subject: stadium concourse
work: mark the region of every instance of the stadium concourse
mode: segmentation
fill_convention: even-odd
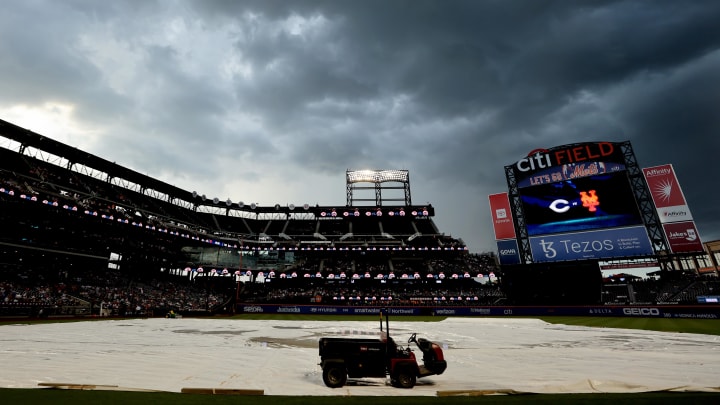
[[[143,390],[183,392],[211,389],[261,392],[266,395],[433,396],[454,392],[515,393],[615,393],[659,391],[663,390],[720,392],[717,376],[720,371],[720,347],[717,336],[555,325],[532,319],[490,318],[449,318],[439,322],[390,322],[390,331],[396,342],[403,344],[415,332],[443,346],[448,367],[444,374],[421,378],[413,389],[394,388],[383,378],[350,379],[345,387],[332,389],[323,384],[318,355],[318,339],[323,336],[370,337],[379,336],[377,322],[248,320],[177,318],[111,320],[94,322],[16,324],[0,326],[1,359],[0,388],[27,388],[84,386],[88,389]]]

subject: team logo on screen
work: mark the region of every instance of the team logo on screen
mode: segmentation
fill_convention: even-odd
[[[568,200],[564,199],[558,199],[549,204],[549,208],[553,211],[557,213],[564,213],[571,209],[571,204]]]
[[[596,190],[592,190],[588,191],[579,191],[580,199],[583,207],[587,208],[589,212],[596,212],[599,205],[600,205],[599,198],[596,193]],[[556,213],[564,213],[570,210],[574,206],[578,206],[577,202],[571,202],[565,199],[556,199],[549,204],[549,208]]]
[[[591,190],[587,192],[583,191],[580,192],[581,200],[583,204],[583,207],[587,207],[590,212],[596,212],[599,205],[600,205],[598,197],[595,190]]]

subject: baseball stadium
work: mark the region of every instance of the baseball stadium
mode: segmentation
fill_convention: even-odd
[[[0,382],[2,388],[63,388],[67,391],[116,391],[191,392],[189,398],[207,398],[201,394],[244,394],[267,397],[383,397],[394,403],[437,403],[439,397],[458,402],[479,397],[547,395],[557,404],[557,394],[632,394],[618,400],[669,403],[681,399],[706,403],[717,397],[720,280],[718,276],[719,243],[701,241],[671,165],[640,168],[630,142],[593,142],[563,145],[531,152],[504,167],[508,188],[490,196],[487,214],[492,216],[497,247],[495,252],[470,252],[462,239],[437,226],[435,206],[413,203],[409,171],[392,169],[346,170],[345,206],[276,204],[268,206],[209,197],[214,190],[186,190],[7,122],[0,121],[0,329],[7,361]],[[398,389],[390,371],[391,383],[352,376],[344,388],[330,388],[318,363],[319,337],[365,338],[376,335],[378,314],[391,318],[387,327],[400,343],[426,334],[447,361],[447,371],[422,374],[412,390]],[[617,322],[652,324],[689,321],[699,329],[652,331],[601,327]],[[153,355],[166,360],[179,353],[186,357],[184,364],[155,364]],[[233,380],[233,361],[246,362],[243,378]],[[630,275],[627,269],[649,269],[647,278]],[[521,366],[527,372],[501,370],[506,362]],[[126,397],[98,397],[89,401],[131,401]],[[93,357],[90,353],[118,353],[117,357]],[[12,398],[15,391],[0,390],[0,397]],[[420,338],[415,353],[427,355]],[[583,319],[586,324],[572,326],[572,319]]]

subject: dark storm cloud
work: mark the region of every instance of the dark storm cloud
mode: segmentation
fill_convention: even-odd
[[[720,199],[719,183],[715,178],[720,140],[718,133],[720,122],[717,107],[720,103],[720,52],[695,60],[690,66],[679,66],[675,73],[654,78],[652,86],[635,88],[618,101],[617,116],[628,124],[628,132],[632,132],[633,147],[641,165],[649,166],[666,163],[673,163],[681,185],[694,217],[698,220],[702,235],[716,239],[720,236],[720,217],[718,210]]]
[[[88,125],[107,128],[103,143],[93,152],[158,176],[166,174],[201,186],[206,179],[226,179],[216,175],[232,163],[248,179],[276,172],[336,179],[347,168],[400,168],[411,170],[414,196],[437,203],[440,230],[465,239],[473,250],[493,249],[486,196],[507,189],[503,168],[537,148],[594,140],[631,141],[641,166],[673,163],[704,239],[720,239],[719,188],[712,181],[720,126],[716,109],[720,100],[720,3],[713,1],[291,1],[253,1],[107,2],[16,2],[0,16],[0,80],[0,106],[62,100],[74,105],[74,117]],[[337,197],[317,196],[311,200],[329,204]],[[477,213],[470,222],[460,211]]]
[[[51,11],[31,6],[30,2],[19,2],[11,8],[5,9],[0,15],[0,51],[4,57],[0,58],[0,72],[2,72],[2,88],[3,98],[10,98],[22,102],[42,102],[48,98],[48,93],[53,97],[67,98],[86,83],[99,81],[99,72],[86,64],[82,57],[78,56],[72,46],[73,34],[65,29],[67,18],[76,19],[75,15],[65,15],[61,21],[55,18]]]

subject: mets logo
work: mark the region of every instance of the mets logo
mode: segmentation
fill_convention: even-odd
[[[595,212],[600,204],[599,199],[597,195],[595,190],[591,190],[587,192],[584,191],[580,192],[582,202],[584,207],[588,208],[589,212]]]

